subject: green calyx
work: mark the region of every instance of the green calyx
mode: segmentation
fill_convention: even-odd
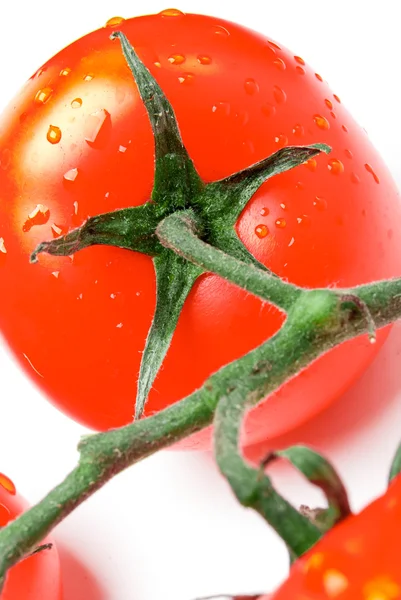
[[[219,263],[224,271],[224,263],[231,258],[266,273],[267,269],[250,254],[237,235],[235,225],[242,211],[259,187],[269,178],[304,163],[321,152],[329,152],[330,148],[323,144],[301,147],[286,147],[263,160],[224,179],[206,184],[199,175],[183,143],[173,108],[156,81],[140,59],[124,34],[115,31],[110,38],[120,40],[123,53],[135,79],[152,127],[155,145],[155,164],[154,185],[150,201],[140,206],[118,210],[90,218],[80,227],[57,239],[42,242],[31,255],[31,262],[36,262],[39,254],[45,252],[53,255],[67,256],[91,245],[108,245],[146,254],[152,257],[156,271],[157,293],[155,314],[146,342],[141,365],[135,407],[135,418],[141,417],[150,390],[170,345],[183,305],[198,277],[207,271],[207,261],[203,264],[192,264],[190,248],[186,256],[181,255],[163,237],[163,222],[177,214],[183,217],[194,244],[200,241],[212,251],[220,251]],[[182,228],[182,219],[175,224]]]

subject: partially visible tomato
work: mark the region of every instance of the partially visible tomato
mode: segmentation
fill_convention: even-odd
[[[62,600],[60,565],[57,550],[53,543],[51,549],[45,549],[26,558],[10,569],[7,575],[5,585],[0,596],[1,600]],[[26,501],[16,492],[14,485],[9,478],[0,473],[0,527],[4,527],[7,523],[15,518],[28,508]],[[51,543],[50,539],[45,539],[42,544]]]
[[[401,208],[398,193],[388,171],[369,140],[319,74],[295,54],[262,35],[217,18],[182,13],[172,9],[155,15],[119,20],[74,42],[39,69],[14,99],[0,121],[0,286],[3,291],[0,306],[0,330],[20,363],[58,407],[87,426],[103,431],[132,421],[140,361],[155,306],[155,277],[150,257],[113,247],[97,246],[80,251],[72,258],[41,255],[38,265],[29,265],[29,257],[37,244],[81,225],[89,216],[147,202],[153,186],[154,144],[148,117],[119,44],[108,39],[112,31],[120,28],[129,38],[173,105],[186,147],[204,181],[217,180],[265,158],[284,145],[324,142],[332,147],[332,154],[315,158],[306,165],[272,178],[260,188],[243,212],[237,224],[238,235],[254,256],[280,276],[306,287],[349,286],[401,274],[401,236],[394,234],[401,227]],[[157,412],[197,389],[212,372],[270,338],[284,322],[282,313],[212,274],[199,278],[185,304],[170,349],[151,392],[144,414]],[[387,334],[380,332],[375,347],[363,336],[328,353],[250,413],[245,426],[245,442],[251,444],[289,430],[326,407],[356,379],[378,350]],[[185,442],[187,447],[207,447],[210,434],[204,432]]]
[[[287,580],[273,596],[273,600],[330,600],[334,598],[340,600],[401,600],[401,570],[400,566],[401,544],[401,479],[399,475],[389,487],[388,492],[372,503],[359,514],[349,517],[326,534],[323,539],[316,544],[311,551],[296,561]]]

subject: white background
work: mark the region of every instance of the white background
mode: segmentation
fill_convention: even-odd
[[[67,578],[65,600],[188,600],[217,592],[249,592],[273,589],[287,574],[286,550],[259,517],[237,505],[208,455],[166,452],[150,458],[115,479],[58,527],[55,536],[61,548]],[[231,1],[182,0],[177,7],[184,11],[211,14],[235,21],[265,33],[293,50],[322,74],[369,135],[386,160],[399,185],[401,181],[400,59],[398,1],[351,0],[304,2],[297,0],[264,1],[250,0],[236,5]],[[341,471],[350,491],[354,509],[358,509],[383,490],[390,459],[401,437],[401,326],[396,326],[376,361],[366,374],[333,408],[285,440],[309,442],[323,449]],[[84,429],[66,418],[42,399],[0,344],[0,470],[12,476],[22,494],[34,503],[76,464],[76,442]],[[1,4],[0,62],[1,66],[0,109],[11,99],[20,86],[44,61],[74,39],[103,25],[113,15],[128,17],[169,7],[160,1],[135,2],[124,0],[88,2],[77,0],[62,2],[16,0]],[[294,502],[315,504],[320,497],[284,466],[275,472],[275,479]]]

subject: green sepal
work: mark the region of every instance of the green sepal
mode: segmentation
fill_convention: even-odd
[[[388,480],[389,484],[401,473],[401,444],[400,444],[397,449],[390,468],[390,471]]]
[[[141,362],[135,407],[135,419],[141,418],[148,395],[170,345],[183,305],[197,278],[202,274],[203,270],[182,258],[170,250],[163,248],[161,254],[153,259],[156,275],[156,306],[153,321],[149,331]]]

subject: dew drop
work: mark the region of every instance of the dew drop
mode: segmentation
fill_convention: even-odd
[[[0,503],[0,527],[3,527],[7,525],[11,518],[11,514],[9,510],[4,504]]]
[[[105,27],[112,27],[117,26],[124,22],[126,20],[122,17],[118,16],[110,18],[107,22],[106,21]]]
[[[54,238],[60,237],[64,232],[65,230],[66,229],[60,226],[55,223],[52,223],[51,226],[52,234]]]
[[[269,104],[263,104],[261,108],[262,112],[266,117],[270,117],[274,115],[276,111],[276,109],[273,105]]]
[[[50,274],[57,279],[59,278],[59,277],[60,272],[59,271],[55,271]]]
[[[295,239],[293,236],[288,244],[288,247],[290,247],[294,244],[295,240]]]
[[[109,115],[108,111],[101,109],[89,115],[86,121],[85,126],[84,136],[86,141],[90,143],[95,143],[97,138],[108,119]]]
[[[46,104],[50,99],[53,93],[53,88],[52,90],[49,86],[44,88],[40,89],[37,93],[35,97],[35,102],[39,104]]]
[[[64,77],[68,76],[71,72],[71,68],[67,67],[63,69],[62,69],[59,74],[60,76],[64,76]]]
[[[331,117],[334,119],[336,119],[337,118],[335,113],[333,111],[331,112],[330,113]]]
[[[305,65],[305,61],[299,56],[294,56],[295,61],[299,64],[301,65]]]
[[[215,34],[221,37],[229,37],[230,35],[229,31],[224,27],[219,25],[219,26],[216,27],[214,31]]]
[[[280,207],[284,210],[287,210],[287,208],[285,204],[286,203],[280,203]]]
[[[172,64],[177,65],[183,64],[184,63],[186,59],[184,55],[178,54],[173,54],[168,57],[168,61]]]
[[[330,128],[330,125],[327,119],[324,117],[318,114],[315,114],[313,118],[315,123],[320,129],[327,130]]]
[[[117,328],[121,329],[123,327],[123,323],[120,323],[116,325],[116,329]]]
[[[286,135],[282,134],[275,136],[274,140],[276,144],[277,144],[281,147],[288,145],[288,138]]]
[[[159,61],[155,61],[157,62],[154,62],[154,64],[157,68],[161,68],[161,63]]]
[[[331,110],[333,109],[333,104],[329,99],[325,99],[325,103],[327,107]]]
[[[286,65],[284,61],[280,58],[275,58],[277,59],[273,60],[273,63],[277,69],[283,71],[286,69]]]
[[[284,103],[286,100],[286,94],[283,89],[278,86],[274,86],[273,89],[273,94],[275,99],[278,104]]]
[[[60,142],[62,135],[61,129],[60,128],[56,126],[50,125],[48,130],[47,133],[47,140],[52,144],[57,144]]]
[[[304,127],[300,124],[296,124],[293,128],[292,132],[293,132],[294,135],[298,137],[302,137],[304,134]]]
[[[380,181],[377,175],[374,171],[372,166],[369,164],[367,163],[364,165],[366,170],[371,174],[375,182],[379,185]]]
[[[315,73],[315,77],[321,82],[323,82],[323,79],[321,75],[317,73]]]
[[[212,106],[212,112],[218,115],[223,115],[227,117],[230,115],[231,109],[230,104],[226,102],[220,102],[215,105]]]
[[[353,172],[352,174],[351,172],[351,181],[356,184],[358,184],[360,183],[360,179],[358,175],[357,174]]]
[[[274,49],[277,50],[281,50],[281,47],[277,44],[274,42],[270,40],[267,42],[269,46],[270,46]]]
[[[346,157],[347,155],[347,158],[351,159],[353,158],[353,154],[352,153],[349,149],[345,149],[345,152],[344,150]]]
[[[0,253],[5,254],[7,253],[7,250],[6,250],[4,238],[0,237]]]
[[[203,65],[210,65],[212,62],[212,60],[210,56],[206,55],[198,55],[197,59],[200,64]]]
[[[341,103],[341,101],[339,97],[337,96],[339,95],[333,94],[334,99],[339,103]]]
[[[297,217],[297,222],[300,226],[305,227],[309,227],[311,223],[311,220],[309,216],[304,214],[299,217]]]
[[[38,204],[35,208],[28,216],[22,228],[23,232],[29,232],[32,227],[45,224],[48,222],[50,215],[50,211],[47,206],[42,204]]]
[[[299,181],[299,182],[296,183],[295,188],[296,190],[301,191],[305,188],[304,187],[303,183]]]
[[[94,74],[92,73],[87,73],[83,78],[83,80],[88,82],[93,80],[94,76]]]
[[[306,169],[307,168],[312,172],[316,171],[317,167],[317,163],[316,159],[312,158],[305,162]]]
[[[71,182],[75,181],[78,175],[78,170],[77,168],[73,168],[69,170],[63,176],[66,181],[70,181]]]
[[[78,201],[74,201],[73,206],[73,216],[78,216],[78,210],[79,208]]]
[[[259,87],[257,83],[254,79],[250,78],[244,82],[244,87],[245,91],[248,95],[252,95],[256,94],[259,90]]]
[[[121,153],[125,153],[127,149],[128,148],[122,145],[120,145],[119,148],[119,152]]]
[[[347,133],[348,132],[348,128],[344,125],[342,125],[342,127],[343,131]]]
[[[71,107],[74,109],[80,108],[81,107],[83,102],[81,98],[75,98],[71,103]]]
[[[184,73],[182,76],[178,77],[180,84],[186,84],[184,85],[190,84],[192,83],[195,77],[193,73]]]
[[[333,158],[329,160],[328,164],[328,168],[330,172],[334,175],[339,175],[343,173],[344,171],[344,166],[342,162],[338,159]]]
[[[11,479],[2,473],[0,473],[0,485],[12,495],[16,495],[16,488],[14,484]]]
[[[178,17],[183,16],[186,14],[184,13],[178,9],[174,8],[170,8],[168,9],[162,10],[159,14],[160,16],[165,17]]]
[[[276,227],[282,229],[286,227],[286,220],[284,218],[280,218],[275,221],[275,223]]]
[[[256,235],[261,239],[267,236],[269,232],[269,231],[267,226],[263,224],[260,224],[256,226],[255,231]]]
[[[296,70],[297,73],[301,75],[305,75],[305,70],[300,66],[296,66],[295,70]]]
[[[327,202],[324,198],[316,196],[313,202],[313,205],[317,210],[322,211],[326,210],[327,208]]]
[[[269,208],[265,207],[264,207],[260,210],[260,214],[261,216],[265,216],[269,215],[270,211]]]

